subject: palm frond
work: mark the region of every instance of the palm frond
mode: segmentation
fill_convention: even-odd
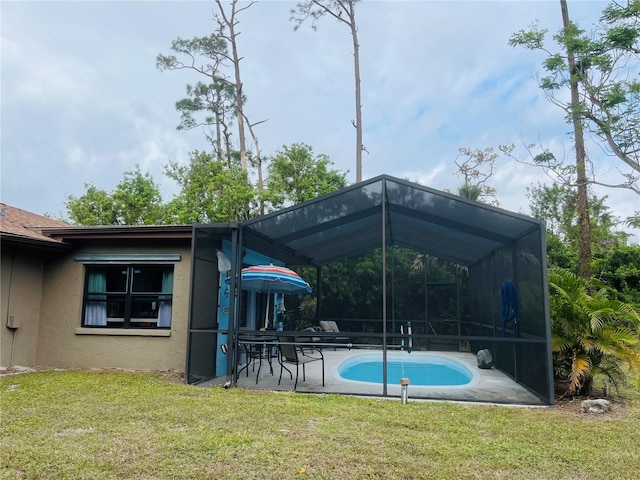
[[[571,375],[570,381],[571,383],[571,389],[575,392],[579,390],[582,385],[583,381],[589,376],[591,368],[591,362],[589,356],[581,353],[575,353],[573,359]]]
[[[584,280],[570,271],[552,267],[549,272],[549,284],[552,337],[552,350],[554,354],[554,370],[569,379],[573,393],[582,390],[586,394],[591,387],[593,377],[597,375],[602,376],[609,382],[615,382],[623,364],[640,371],[640,311],[632,305],[621,302],[612,294],[612,290],[595,279]]]

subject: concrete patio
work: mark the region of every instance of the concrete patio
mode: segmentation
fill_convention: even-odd
[[[410,399],[422,399],[533,405],[545,404],[541,399],[496,369],[478,369],[475,355],[470,353],[452,352],[429,352],[441,356],[457,360],[465,365],[473,374],[473,379],[468,386],[426,386],[408,385],[408,395]],[[383,385],[365,382],[351,381],[341,378],[337,371],[338,365],[345,360],[372,350],[340,349],[334,350],[326,348],[322,350],[325,360],[325,386],[322,386],[322,362],[312,362],[306,365],[306,381],[303,381],[301,366],[296,391],[302,393],[343,394],[383,397]],[[279,386],[280,365],[274,356],[270,366],[268,360],[262,360],[262,366],[258,375],[259,362],[253,364],[243,371],[238,379],[237,386],[241,388],[280,391],[293,391],[295,376],[295,365],[284,364],[293,374],[293,378],[284,370],[281,383]],[[388,384],[387,396],[400,398],[400,385]],[[225,379],[215,379],[199,384],[203,386],[214,386],[223,384]],[[414,352],[410,355],[418,356],[427,352]]]

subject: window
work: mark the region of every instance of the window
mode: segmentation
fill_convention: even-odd
[[[134,328],[169,328],[171,324],[173,281],[173,265],[137,265],[87,265],[85,285],[83,327]]]

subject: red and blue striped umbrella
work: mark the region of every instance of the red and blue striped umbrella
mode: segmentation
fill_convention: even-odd
[[[282,293],[288,294],[309,293],[313,290],[308,283],[304,280],[295,272],[289,268],[272,265],[266,266],[252,266],[242,269],[242,289],[259,292]],[[226,278],[226,283],[230,283],[230,278]]]

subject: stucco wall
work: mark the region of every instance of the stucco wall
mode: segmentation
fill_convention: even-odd
[[[155,248],[82,249],[65,259],[50,264],[46,270],[43,283],[42,311],[36,363],[40,366],[99,368],[117,368],[151,370],[172,370],[185,372],[189,300],[191,252],[187,244],[179,247]],[[174,285],[171,329],[169,336],[132,336],[123,329],[117,329],[110,335],[103,329],[81,329],[85,266],[75,261],[77,254],[95,254],[99,253],[145,253],[180,254],[181,261],[174,265]],[[154,330],[147,330],[144,334],[154,335]]]
[[[0,286],[2,315],[0,329],[0,366],[4,367],[15,366],[36,366],[36,349],[41,303],[41,288],[43,276],[42,259],[32,252],[19,250],[10,247],[2,249],[1,262],[1,282]],[[18,328],[14,329],[7,328],[8,317],[13,317],[14,321],[19,322]]]

